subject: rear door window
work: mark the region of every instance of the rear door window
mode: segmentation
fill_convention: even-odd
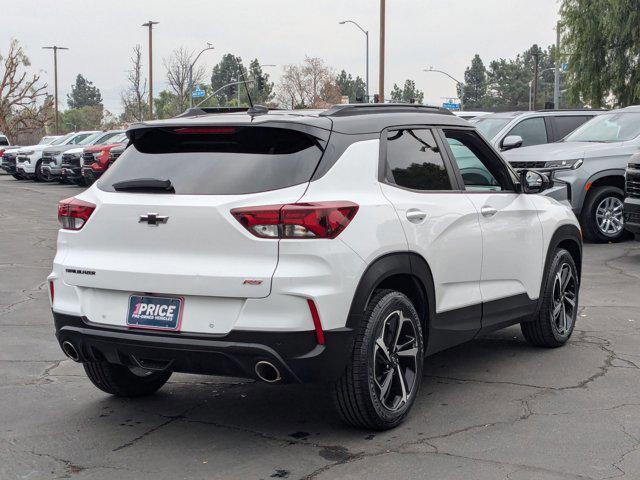
[[[543,117],[536,117],[521,121],[507,133],[507,136],[515,135],[520,136],[523,140],[522,147],[548,143],[547,131]]]
[[[397,129],[387,132],[386,147],[386,181],[391,184],[410,189],[423,191],[452,190],[452,184],[439,148],[430,129],[410,128]]]
[[[572,132],[578,127],[593,117],[594,116],[587,116],[583,115],[581,116],[561,116],[551,117],[555,135],[555,140],[560,140]]]
[[[256,193],[284,188],[308,182],[311,178],[323,154],[325,142],[307,133],[292,129],[269,127],[204,127],[156,128],[133,132],[133,145],[125,150],[118,160],[100,179],[97,187],[106,191],[116,191],[114,184],[144,179],[150,179],[170,182],[176,194],[201,195],[223,195]]]

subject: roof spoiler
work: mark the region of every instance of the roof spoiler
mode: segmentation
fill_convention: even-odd
[[[173,118],[186,118],[207,115],[214,114],[237,113],[247,113],[250,115],[259,115],[268,113],[269,110],[266,106],[256,105],[252,108],[244,107],[198,107],[190,108]]]

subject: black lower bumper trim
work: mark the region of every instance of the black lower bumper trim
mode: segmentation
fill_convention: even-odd
[[[285,382],[296,383],[329,382],[338,379],[343,372],[352,350],[353,331],[347,328],[325,331],[325,345],[317,345],[315,331],[289,332],[268,332],[235,330],[224,336],[186,334],[178,332],[134,331],[126,328],[104,327],[89,322],[85,319],[53,312],[57,338],[60,344],[67,340],[72,342],[81,355],[81,361],[103,361],[130,366],[149,365],[164,365],[176,372],[255,378],[254,365],[261,360],[266,360],[274,364],[280,371]]]
[[[625,228],[630,231],[636,234],[636,235],[640,235],[640,198],[626,198],[624,204],[624,214]]]

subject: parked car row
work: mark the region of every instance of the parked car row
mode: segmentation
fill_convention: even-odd
[[[12,146],[0,148],[0,167],[15,178],[20,180],[31,179],[40,182],[60,181],[62,183],[74,183],[81,186],[87,186],[94,182],[113,162],[118,157],[109,155],[112,149],[118,147],[126,148],[127,139],[124,130],[112,130],[108,131],[88,131],[72,132],[62,136],[45,136],[38,144],[24,147]]]

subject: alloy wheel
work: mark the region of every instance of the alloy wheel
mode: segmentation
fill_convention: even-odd
[[[597,206],[595,215],[598,228],[602,234],[611,237],[615,237],[621,232],[624,227],[623,212],[623,203],[620,198],[611,196],[603,199]]]
[[[566,336],[571,330],[575,318],[577,298],[577,284],[571,268],[568,263],[563,263],[555,275],[553,286],[552,301],[552,325],[557,334],[562,337]]]
[[[373,353],[373,374],[378,399],[385,408],[391,411],[397,411],[407,403],[415,387],[418,368],[418,360],[419,346],[416,331],[412,322],[404,316],[402,310],[396,310],[388,315],[383,322],[380,333],[375,342]]]

